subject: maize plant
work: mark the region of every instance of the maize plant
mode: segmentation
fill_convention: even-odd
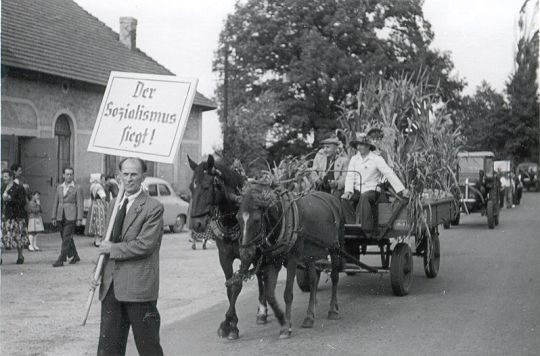
[[[387,80],[381,79],[369,79],[361,83],[356,97],[356,107],[343,107],[339,123],[343,131],[350,141],[357,132],[366,132],[372,128],[380,128],[385,135],[378,145],[380,150],[386,153],[388,163],[411,193],[408,206],[409,236],[414,234],[417,238],[416,243],[419,245],[423,230],[429,234],[424,208],[425,199],[435,199],[459,193],[454,171],[457,166],[457,154],[462,146],[460,130],[453,128],[450,118],[439,103],[438,87],[428,84],[428,77],[423,73],[415,75],[405,75]]]

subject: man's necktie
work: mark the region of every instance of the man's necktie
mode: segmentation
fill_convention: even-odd
[[[117,213],[116,218],[114,222],[113,229],[111,237],[111,241],[114,242],[120,242],[121,240],[121,235],[124,221],[126,214],[128,200],[126,197],[123,202],[121,207]]]

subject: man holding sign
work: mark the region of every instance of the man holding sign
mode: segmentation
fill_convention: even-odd
[[[136,346],[140,355],[164,355],[159,340],[160,317],[157,306],[159,283],[159,253],[163,232],[163,206],[144,191],[141,186],[146,168],[144,161],[138,158],[125,158],[119,165],[125,195],[117,199],[121,199],[118,211],[114,220],[110,241],[103,241],[99,248],[99,253],[105,255],[105,259],[99,296],[102,303],[100,334],[98,349],[98,355],[124,355],[130,326],[132,327]]]
[[[140,355],[163,355],[159,340],[160,317],[156,306],[159,286],[159,252],[163,231],[163,206],[140,188],[147,167],[142,159],[164,163],[173,163],[183,136],[196,92],[198,79],[137,73],[111,72],[87,151],[119,156],[138,156],[123,160],[119,165],[122,182],[114,208],[110,210],[107,232],[100,248],[100,256],[94,274],[82,324],[86,323],[96,287],[101,281],[100,294],[102,309],[98,355],[124,355],[129,331],[132,326],[136,345]]]

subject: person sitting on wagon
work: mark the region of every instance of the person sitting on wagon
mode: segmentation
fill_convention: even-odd
[[[393,165],[389,162],[389,158],[387,152],[383,150],[381,146],[384,135],[384,132],[379,128],[371,128],[366,134],[372,144],[376,148],[371,151],[371,152],[380,156],[384,159],[387,164],[391,167]]]
[[[333,194],[337,197],[340,197],[343,192],[345,181],[345,171],[346,170],[348,158],[338,153],[338,148],[340,141],[336,138],[328,138],[321,141],[322,149],[318,151],[314,159],[311,173],[310,180],[315,186],[317,190]]]
[[[350,145],[357,150],[357,154],[352,157],[349,163],[345,180],[345,190],[342,199],[351,201],[356,207],[356,213],[360,221],[363,230],[367,232],[376,232],[377,226],[377,203],[380,193],[378,190],[378,185],[382,180],[383,177],[387,179],[395,192],[404,196],[408,196],[408,191],[397,176],[381,156],[371,152],[376,149],[372,142],[365,133],[359,133],[354,140],[350,141]]]

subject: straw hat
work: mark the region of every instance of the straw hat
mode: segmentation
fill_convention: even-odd
[[[350,142],[350,146],[354,148],[361,144],[369,146],[371,150],[375,150],[376,148],[372,141],[366,133],[356,133],[354,138]]]

